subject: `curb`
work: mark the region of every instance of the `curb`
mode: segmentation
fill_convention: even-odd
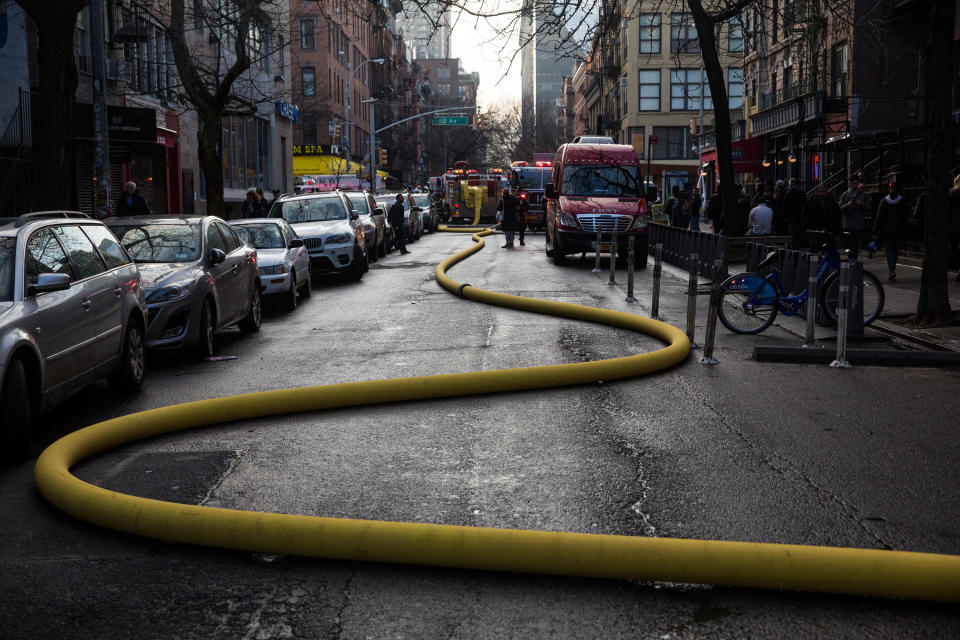
[[[875,366],[940,367],[960,367],[960,353],[952,352],[859,350],[846,350],[847,360],[856,365]],[[754,348],[752,359],[758,362],[776,362],[806,364],[829,364],[837,358],[835,350],[786,347],[759,346]]]

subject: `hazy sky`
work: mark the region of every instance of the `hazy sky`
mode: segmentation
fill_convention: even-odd
[[[465,72],[480,72],[480,81],[478,101],[484,109],[494,104],[501,104],[520,101],[520,56],[517,52],[518,40],[515,32],[509,39],[498,33],[487,22],[463,14],[459,19],[454,15],[454,26],[451,39],[451,57],[460,57]],[[511,67],[509,57],[516,53]]]

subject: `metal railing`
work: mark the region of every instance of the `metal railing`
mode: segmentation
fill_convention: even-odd
[[[652,223],[650,227],[649,240],[648,244],[651,250],[657,244],[663,244],[663,260],[677,267],[687,268],[690,253],[699,255],[697,265],[698,273],[705,277],[711,277],[713,272],[713,264],[715,260],[722,260],[724,264],[724,278],[727,272],[726,248],[727,240],[724,235],[695,231],[678,227]]]

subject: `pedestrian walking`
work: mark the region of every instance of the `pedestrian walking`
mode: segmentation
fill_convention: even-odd
[[[749,215],[747,235],[767,235],[772,234],[774,213],[769,201],[765,201],[760,203],[752,209]]]
[[[504,233],[505,239],[505,244],[500,248],[514,248],[514,236],[517,231],[520,235],[520,244],[523,245],[523,236],[525,225],[525,201],[513,195],[509,188],[504,188],[500,202],[498,205],[498,217],[501,221],[501,229]]]
[[[135,182],[131,181],[126,183],[125,187],[125,191],[121,196],[114,212],[115,216],[119,217],[143,215],[148,215],[150,213],[145,200],[139,193]]]
[[[395,231],[395,245],[400,251],[401,255],[410,253],[406,247],[406,240],[407,226],[405,222],[405,210],[403,202],[404,198],[402,194],[397,194],[396,201],[390,208],[387,217],[388,221]]]
[[[856,260],[863,242],[863,238],[866,230],[866,214],[870,207],[870,198],[864,191],[858,176],[854,175],[849,178],[849,189],[841,197],[839,206],[843,215],[842,230],[849,235],[850,260]]]
[[[802,226],[809,231],[828,231],[835,235],[839,230],[842,216],[839,207],[826,186],[822,184],[817,187],[816,194],[807,200],[803,209]],[[811,248],[819,248],[819,238],[811,235],[808,239]]]
[[[788,231],[791,237],[791,245],[793,249],[800,249],[804,244],[804,231],[802,223],[803,208],[806,203],[807,199],[806,195],[800,187],[799,179],[795,178],[791,178],[789,183],[790,187],[784,196],[783,201],[783,209]]]
[[[691,230],[699,231],[700,208],[703,202],[698,190],[689,182],[684,185],[683,195],[685,196],[684,207],[685,226]]]
[[[891,182],[888,194],[881,200],[873,226],[873,237],[875,241],[879,239],[883,243],[888,269],[888,281],[892,282],[896,281],[896,268],[899,249],[907,228],[907,221],[909,214],[909,209],[905,199],[900,192],[899,185],[895,182]]]
[[[245,200],[241,208],[241,216],[244,218],[253,218],[262,217],[262,201],[260,197],[254,189],[250,189],[246,194]]]
[[[667,223],[672,226],[680,226],[675,222],[673,213],[675,205],[676,205],[679,199],[680,190],[678,185],[673,185],[671,191],[671,195],[667,200],[664,206],[664,213],[667,219]]]

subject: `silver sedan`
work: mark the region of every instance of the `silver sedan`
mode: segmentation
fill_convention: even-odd
[[[230,223],[243,241],[257,250],[258,270],[263,288],[263,295],[281,298],[287,309],[292,311],[297,307],[298,297],[309,298],[312,291],[312,279],[310,271],[310,258],[303,241],[283,218],[252,218],[234,221]]]

